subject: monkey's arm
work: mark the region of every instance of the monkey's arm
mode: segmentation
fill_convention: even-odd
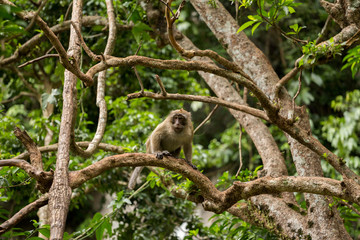
[[[163,149],[161,142],[165,137],[156,131],[151,135],[151,136],[149,140],[149,145],[147,145],[147,153],[154,153],[156,154],[156,158],[161,159],[163,159],[164,156],[171,156],[172,154],[168,151]]]

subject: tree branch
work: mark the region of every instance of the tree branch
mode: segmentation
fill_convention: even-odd
[[[44,195],[40,197],[40,198],[29,204],[23,208],[13,216],[9,219],[0,225],[0,235],[4,233],[13,227],[21,221],[26,215],[35,210],[47,204],[48,200],[48,194],[44,194]]]
[[[216,104],[230,108],[236,110],[241,111],[260,118],[267,121],[270,121],[265,112],[248,106],[235,103],[226,101],[215,97],[205,96],[186,95],[180,94],[172,94],[168,93],[164,96],[162,93],[158,94],[150,92],[146,92],[142,93],[141,92],[137,92],[137,93],[128,94],[127,96],[127,100],[130,100],[136,98],[146,97],[154,99],[167,99],[178,100],[197,101]]]
[[[98,150],[102,150],[119,154],[125,153],[122,147],[109,144],[101,143],[100,143],[98,147]],[[53,152],[58,150],[58,144],[52,144],[54,145],[50,145],[39,147],[38,146],[38,150],[41,152]],[[29,153],[27,152],[25,152],[15,157],[14,159],[26,159],[29,157]],[[76,143],[79,147],[86,148],[90,145],[90,142],[76,142]]]

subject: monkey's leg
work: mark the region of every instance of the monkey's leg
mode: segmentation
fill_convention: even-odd
[[[140,175],[140,174],[144,167],[136,167],[132,173],[128,183],[128,188],[131,189],[131,190],[135,188],[136,182],[138,178]]]

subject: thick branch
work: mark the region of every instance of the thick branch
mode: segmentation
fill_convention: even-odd
[[[274,178],[268,176],[248,182],[235,182],[233,186],[223,192],[219,192],[208,178],[198,171],[193,169],[182,159],[167,157],[162,160],[157,159],[154,155],[150,154],[136,153],[126,153],[128,154],[116,155],[107,157],[81,170],[70,173],[70,183],[72,188],[76,188],[85,182],[99,175],[105,171],[114,167],[137,166],[154,166],[166,168],[182,175],[195,183],[200,190],[203,197],[207,200],[205,204],[206,209],[216,212],[221,212],[229,208],[241,199],[245,199],[262,194],[271,194],[285,192],[305,192],[325,195],[334,196],[360,204],[360,188],[353,189],[354,185],[346,181],[343,182],[327,178],[317,177],[291,177],[285,176]]]
[[[225,191],[227,205],[231,206],[241,199],[245,199],[260,194],[272,194],[284,192],[302,192],[333,196],[359,204],[360,200],[359,196],[360,192],[358,187],[353,193],[351,188],[346,188],[346,181],[342,182],[340,181],[322,177],[313,177],[285,176],[274,178],[269,176],[261,178],[248,182],[235,182],[234,185]]]

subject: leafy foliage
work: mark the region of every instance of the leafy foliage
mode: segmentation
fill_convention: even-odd
[[[334,149],[336,154],[344,159],[349,166],[359,173],[360,151],[359,143],[360,125],[360,90],[355,90],[352,92],[348,92],[345,97],[339,96],[331,102],[331,106],[336,112],[340,112],[342,114],[339,116],[330,116],[327,120],[322,122],[323,128],[323,135],[331,144]]]
[[[341,70],[343,70],[347,68],[350,68],[352,73],[352,77],[355,78],[356,73],[359,72],[360,68],[360,46],[357,46],[352,49],[349,50],[347,55],[343,58],[343,62],[347,62],[346,63],[342,68]]]
[[[256,3],[257,11],[257,15],[248,15],[248,21],[241,25],[237,32],[242,31],[251,26],[254,25],[252,28],[251,33],[254,34],[254,31],[258,28],[260,24],[264,23],[266,25],[266,29],[277,24],[281,19],[294,13],[295,13],[295,9],[299,4],[292,0],[282,0],[278,1],[262,0],[257,0]],[[255,1],[251,0],[241,0],[238,8],[250,8]],[[304,27],[299,28],[296,24],[289,27],[292,28],[297,35],[300,30]],[[294,33],[290,32],[289,35]]]

